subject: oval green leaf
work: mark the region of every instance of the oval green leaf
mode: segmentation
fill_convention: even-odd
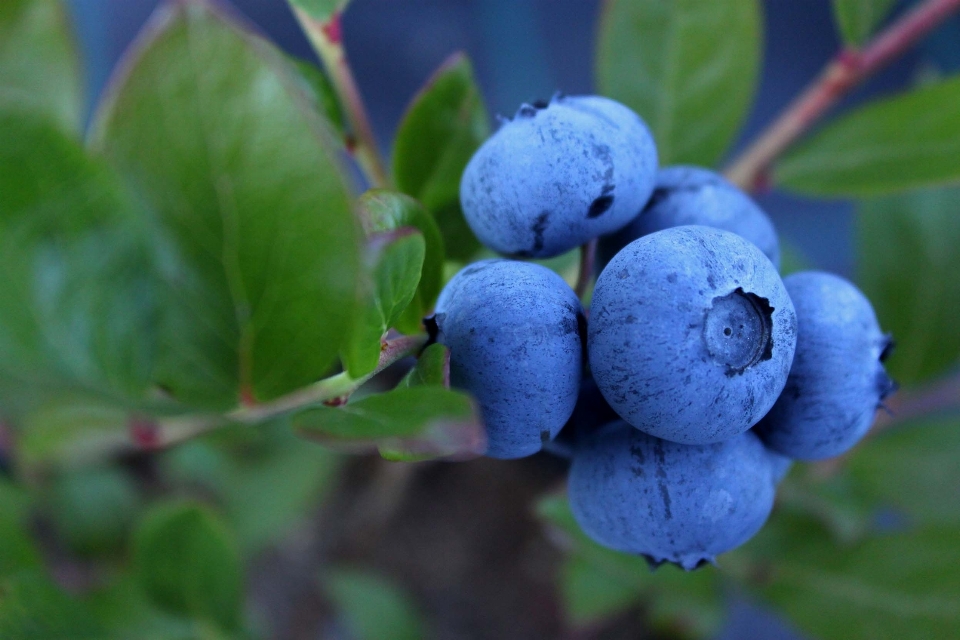
[[[337,157],[338,147],[328,127],[308,103],[279,53],[258,37],[245,32],[199,0],[168,4],[157,11],[99,112],[92,142],[128,173],[176,249],[168,307],[178,321],[168,324],[160,382],[177,400],[213,408],[231,407],[241,397],[248,401],[268,400],[317,380],[333,365],[351,320],[359,262],[359,230],[352,213],[348,183]]]
[[[689,163],[711,166],[718,162],[735,138],[751,106],[757,82],[762,44],[762,26],[760,6],[758,0],[676,0],[668,2],[653,2],[646,0],[606,0],[601,18],[596,64],[597,83],[602,94],[622,102],[636,111],[649,125],[654,135],[662,165]]]
[[[939,185],[960,180],[960,111],[950,106],[960,104],[960,77],[954,77],[892,98],[876,101],[839,118],[788,153],[774,168],[774,180],[785,187],[810,195],[840,197],[882,195],[919,187]]]
[[[845,43],[854,47],[858,47],[866,42],[880,23],[889,13],[896,0],[833,0],[834,13],[842,37]]]

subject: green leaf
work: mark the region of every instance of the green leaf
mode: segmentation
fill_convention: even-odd
[[[551,494],[537,504],[537,514],[554,532],[552,538],[566,551],[567,557],[561,571],[561,586],[566,612],[572,622],[579,625],[591,624],[638,604],[642,603],[648,612],[652,623],[660,630],[675,636],[690,638],[706,638],[715,634],[723,620],[724,612],[718,572],[710,567],[687,573],[671,565],[664,565],[653,572],[643,557],[616,552],[600,546],[585,535],[576,523],[565,496]]]
[[[29,534],[28,525],[30,513],[28,509],[29,499],[21,489],[5,480],[0,480],[0,578],[25,570],[41,566],[41,558],[38,548]],[[2,603],[2,595],[0,595],[0,603]]]
[[[418,640],[424,636],[419,614],[407,594],[382,578],[362,571],[349,569],[338,569],[323,575],[323,581],[329,595],[343,615],[351,637],[357,640]]]
[[[450,361],[450,353],[447,347],[437,342],[428,346],[420,355],[416,364],[399,383],[399,387],[413,387],[421,385],[441,385],[445,387],[450,387],[449,371]]]
[[[393,326],[414,298],[418,286],[425,253],[425,243],[423,237],[417,230],[410,227],[404,227],[393,231],[371,235],[368,244],[368,272],[370,283],[360,306],[360,311],[354,323],[350,339],[342,353],[344,364],[351,378],[359,378],[373,371],[378,363],[384,334]]]
[[[399,189],[420,201],[436,217],[449,256],[468,261],[480,246],[467,225],[459,205],[459,188],[461,176],[471,156],[490,133],[487,113],[469,61],[461,52],[450,57],[434,74],[411,102],[401,122],[394,145],[392,157],[394,179]]]
[[[334,363],[351,318],[359,263],[359,230],[352,213],[347,180],[336,155],[339,149],[331,132],[304,97],[281,54],[259,38],[241,30],[202,1],[172,3],[159,8],[128,63],[128,71],[112,89],[99,112],[92,143],[125,169],[175,245],[176,259],[170,298],[165,303],[175,321],[167,324],[159,383],[184,403],[221,409],[233,406],[239,398],[269,400],[321,378]]]
[[[774,182],[794,190],[811,195],[855,197],[889,194],[908,189],[942,184],[960,179],[960,112],[943,106],[960,103],[960,77],[954,77],[894,97],[876,101],[840,117],[786,154],[774,168]]]
[[[858,253],[858,282],[874,306],[882,327],[893,334],[898,346],[886,364],[892,376],[904,385],[913,385],[945,372],[960,361],[960,331],[956,331],[956,318],[960,317],[960,279],[945,275],[960,273],[960,218],[957,214],[957,204],[960,200],[960,188],[944,188],[913,192],[862,202],[857,219]]]
[[[130,477],[115,468],[100,468],[62,474],[54,483],[46,500],[46,511],[61,541],[65,542],[75,552],[86,555],[113,551],[117,551],[126,540],[141,503],[140,498]]]
[[[0,580],[0,638],[22,640],[103,640],[105,635],[90,610],[82,603],[65,593],[38,569],[19,573]]]
[[[108,405],[75,395],[64,395],[52,399],[40,405],[24,418],[18,448],[21,462],[28,469],[40,470],[52,467],[69,469],[79,467],[99,457],[105,442],[114,442],[129,430],[129,415],[125,409]]]
[[[858,47],[867,41],[881,21],[886,17],[896,0],[833,0],[834,12],[841,34],[845,43],[851,46]]]
[[[920,422],[888,431],[865,441],[847,461],[847,467],[861,495],[879,508],[889,508],[906,515],[908,519],[925,525],[930,524],[960,526],[960,503],[957,499],[957,489],[960,485],[960,465],[955,464],[960,454],[960,422],[955,418]]]
[[[322,23],[326,23],[344,11],[351,0],[288,0],[292,7],[304,11],[309,17]]]
[[[425,244],[423,267],[415,299],[399,319],[398,329],[407,333],[415,333],[421,330],[421,319],[430,311],[441,289],[445,251],[441,233],[434,219],[418,201],[406,195],[381,189],[373,189],[362,195],[357,204],[359,215],[368,233],[391,231],[404,227],[415,227],[423,236]]]
[[[80,73],[80,57],[73,36],[64,3],[57,0],[4,0],[0,5],[0,103],[16,103],[54,118],[64,130],[77,134],[81,123],[82,97]]]
[[[140,584],[158,605],[175,614],[212,620],[228,630],[238,624],[242,602],[242,576],[240,558],[235,541],[219,518],[203,506],[192,503],[164,503],[153,508],[143,519],[136,533],[134,548],[135,565]]]
[[[602,13],[596,59],[597,82],[601,93],[622,102],[636,111],[650,125],[656,141],[661,165],[685,163],[714,166],[735,138],[750,108],[757,82],[762,44],[761,12],[758,0],[677,0],[670,2],[652,2],[645,0],[607,0]]]
[[[303,86],[317,109],[322,113],[337,132],[343,133],[346,129],[346,119],[338,96],[325,70],[307,61],[291,57],[287,59],[292,63],[303,82]]]
[[[852,546],[835,546],[825,531],[809,519],[781,513],[765,525],[754,541],[735,553],[738,561],[753,568],[743,575],[760,577],[746,583],[773,604],[804,632],[825,640],[899,640],[903,638],[953,638],[960,625],[960,531],[954,526],[925,528],[912,532],[872,537]]]
[[[155,342],[153,333],[159,314],[155,293],[155,258],[146,245],[145,234],[116,177],[104,163],[87,158],[83,148],[44,115],[9,106],[0,110],[0,251],[0,267],[5,275],[0,286],[0,401],[9,415],[26,411],[43,397],[76,390],[116,400],[143,401],[152,380]]]
[[[388,393],[372,395],[338,408],[321,406],[307,410],[293,417],[294,426],[302,436],[318,440],[321,444],[363,450],[378,446],[386,457],[397,460],[410,460],[441,456],[478,454],[485,449],[483,433],[472,401],[467,394],[434,385],[399,387]]]

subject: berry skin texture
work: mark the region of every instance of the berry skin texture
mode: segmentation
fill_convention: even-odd
[[[638,216],[621,230],[601,239],[598,248],[598,265],[601,270],[619,250],[637,238],[669,228],[685,225],[704,225],[732,232],[753,243],[779,268],[780,256],[778,236],[771,220],[749,196],[716,172],[699,167],[682,165],[663,168],[658,172],[653,195]]]
[[[883,368],[882,360],[891,344],[890,338],[882,333],[871,305],[867,299],[854,285],[842,278],[828,273],[810,271],[793,274],[783,280],[797,311],[798,331],[796,354],[785,389],[770,412],[757,426],[757,431],[769,447],[789,457],[804,460],[819,460],[840,455],[854,446],[868,431],[882,402],[896,388]]]
[[[656,150],[651,133],[639,117],[623,105],[605,98],[593,97],[556,97],[548,103],[521,106],[514,119],[506,123],[477,150],[465,170],[460,185],[461,204],[468,224],[483,244],[503,255],[523,257],[547,257],[559,255],[605,233],[613,232],[629,222],[652,194],[657,165]]]
[[[585,533],[598,543],[618,551],[645,555],[651,563],[673,562],[688,570],[714,560],[715,556],[743,544],[761,528],[772,509],[775,491],[769,457],[759,439],[750,431],[722,442],[706,445],[681,445],[650,436],[619,422],[608,426],[584,442],[575,453],[569,474],[569,499],[574,516]]]
[[[437,302],[435,317],[438,341],[450,349],[451,384],[472,394],[478,401],[488,436],[487,456],[506,459],[528,456],[540,451],[543,443],[554,438],[572,414],[580,388],[583,354],[584,315],[579,299],[563,279],[545,267],[536,264],[502,260],[484,260],[464,268],[446,285]]]
[[[681,226],[654,233],[632,242],[617,254],[599,277],[593,294],[588,331],[588,351],[592,374],[605,398],[622,418],[645,433],[684,444],[706,444],[730,438],[750,428],[772,407],[786,382],[796,342],[796,317],[789,297],[773,264],[752,244],[732,233],[702,226]]]

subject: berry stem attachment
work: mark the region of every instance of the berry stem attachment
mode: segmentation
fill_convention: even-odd
[[[390,181],[371,126],[363,100],[346,56],[342,41],[341,12],[335,12],[326,23],[313,18],[306,11],[294,6],[293,11],[301,26],[330,76],[332,82],[347,115],[352,133],[347,140],[347,148],[356,160],[367,179],[371,187],[390,187]]]
[[[578,275],[574,290],[578,298],[582,300],[588,289],[593,279],[593,275],[598,240],[595,238],[580,247],[580,261]]]
[[[960,8],[960,0],[924,0],[877,35],[861,49],[844,48],[828,63],[819,76],[798,96],[787,107],[741,155],[733,161],[725,173],[729,180],[748,191],[758,191],[768,186],[769,167],[797,140],[827,114],[829,110],[861,83],[901,55]]]

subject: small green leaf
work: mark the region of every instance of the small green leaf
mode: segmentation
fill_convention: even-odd
[[[65,593],[47,577],[42,568],[18,573],[0,580],[0,638],[22,640],[104,640],[104,633],[91,612],[84,604]]]
[[[29,534],[28,524],[29,520],[29,498],[20,488],[5,480],[0,480],[0,578],[25,570],[41,566],[41,557],[36,544]],[[2,595],[0,595],[0,603],[2,603]]]
[[[242,598],[242,574],[239,553],[235,542],[219,518],[203,506],[192,503],[165,503],[154,507],[143,519],[136,533],[134,547],[135,565],[140,584],[158,605],[178,615],[208,619],[228,629],[235,628],[239,621]]]
[[[724,612],[719,576],[716,570],[708,567],[694,572],[685,572],[671,565],[662,566],[653,572],[642,557],[616,552],[600,546],[585,535],[576,523],[565,496],[551,494],[537,504],[537,515],[556,533],[552,537],[568,553],[560,577],[567,614],[575,624],[590,624],[637,604],[643,604],[657,628],[672,635],[689,638],[705,638],[715,634],[723,620]]]
[[[64,130],[77,134],[81,123],[82,97],[80,73],[80,59],[64,3],[58,0],[4,0],[0,5],[0,103],[18,103],[35,111],[52,116]]]
[[[485,450],[483,434],[472,400],[464,393],[433,385],[399,387],[387,393],[369,396],[338,408],[321,406],[307,410],[293,417],[294,425],[302,436],[317,440],[322,444],[363,450],[378,446],[390,459],[409,460],[440,456],[477,454]]]
[[[739,563],[752,568],[742,575],[756,578],[745,583],[773,604],[804,632],[825,640],[900,640],[904,638],[953,638],[960,625],[960,533],[955,525],[923,528],[916,531],[871,537],[853,546],[836,546],[825,531],[810,519],[780,512],[766,524],[755,540],[734,553]]]
[[[326,118],[337,132],[344,133],[347,125],[339,98],[325,70],[307,61],[294,58],[288,58],[303,81],[303,85],[315,106]]]
[[[652,129],[662,165],[685,163],[712,165],[719,160],[735,138],[751,106],[758,77],[762,40],[761,4],[756,0],[677,0],[669,2],[652,2],[645,0],[607,0],[602,13],[596,60],[596,74],[601,93],[622,102],[640,114]]]
[[[125,409],[90,400],[81,396],[62,395],[41,404],[23,419],[18,451],[25,468],[61,467],[72,468],[85,464],[91,457],[96,456],[104,442],[117,440],[119,434],[127,433],[129,415]]]
[[[960,273],[960,218],[957,214],[957,204],[960,200],[960,188],[944,188],[911,192],[862,202],[857,219],[858,253],[858,282],[873,304],[883,329],[893,334],[897,347],[892,356],[885,364],[893,377],[903,385],[913,385],[945,372],[960,361],[960,332],[956,328],[956,320],[960,315],[960,279],[945,275]]]
[[[434,219],[418,201],[406,195],[381,189],[369,190],[360,197],[356,207],[368,233],[390,231],[405,227],[415,227],[423,236],[425,244],[423,267],[415,299],[402,315],[396,328],[407,333],[415,333],[421,330],[421,320],[432,308],[437,296],[441,290],[445,252],[442,235]]]
[[[131,478],[117,469],[103,468],[66,473],[56,479],[47,498],[47,513],[60,539],[76,552],[85,555],[117,551],[126,540],[131,526],[139,509],[141,502]]]
[[[891,508],[922,524],[960,526],[960,503],[957,499],[957,490],[960,485],[960,465],[955,464],[960,457],[960,420],[954,419],[919,422],[885,432],[864,442],[848,460],[847,466],[860,494],[879,508]]]
[[[854,47],[858,47],[866,42],[880,23],[890,11],[896,0],[833,0],[834,12],[841,34],[845,43]]]
[[[960,179],[960,112],[943,106],[960,103],[960,77],[955,77],[890,98],[876,101],[840,117],[786,154],[774,168],[774,181],[788,188],[811,195],[854,197],[889,194],[918,187],[939,185]]]
[[[292,7],[304,11],[309,17],[322,23],[327,23],[338,14],[344,11],[351,0],[288,0]]]
[[[178,400],[200,407],[223,409],[235,406],[238,397],[266,401],[317,380],[331,368],[349,328],[359,267],[359,229],[351,209],[349,184],[337,155],[340,148],[323,120],[309,105],[281,54],[260,38],[245,32],[203,1],[170,3],[159,8],[128,62],[128,69],[101,106],[92,137],[93,145],[128,172],[139,194],[153,209],[175,252],[168,299],[163,303],[169,316],[158,382]]]
[[[341,354],[346,369],[353,378],[359,378],[373,371],[378,363],[384,334],[393,326],[413,300],[418,286],[425,253],[425,243],[422,235],[411,227],[404,227],[394,231],[375,234],[368,240],[368,274],[370,281],[361,304],[349,341]]]
[[[343,616],[351,637],[357,640],[418,640],[424,637],[420,616],[408,595],[382,578],[363,571],[348,569],[337,569],[325,574],[323,580],[326,590]]]
[[[394,145],[392,158],[394,179],[399,189],[420,201],[434,215],[440,228],[448,254],[455,259],[469,260],[480,246],[467,225],[459,204],[459,187],[462,174],[473,153],[489,135],[488,115],[474,77],[469,59],[459,53],[450,57],[434,74],[409,105],[400,125]]]
[[[413,387],[421,385],[441,385],[445,387],[450,387],[449,371],[450,359],[450,353],[447,347],[437,342],[428,346],[420,355],[416,364],[401,381],[399,387]]]

